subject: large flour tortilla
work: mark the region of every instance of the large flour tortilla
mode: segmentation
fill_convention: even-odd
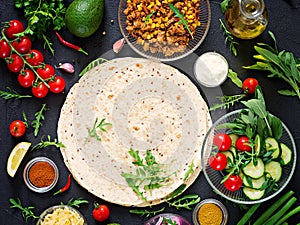
[[[93,194],[107,201],[126,206],[142,206],[158,204],[183,183],[187,184],[187,187],[193,183],[201,171],[201,148],[205,134],[211,125],[211,119],[205,102],[197,89],[189,79],[177,70],[167,65],[146,59],[130,58],[119,58],[101,64],[88,71],[71,89],[62,108],[58,126],[58,138],[66,147],[61,149],[62,154],[66,165],[79,184]],[[149,202],[140,199],[136,194],[127,184],[121,173],[135,173],[136,167],[132,165],[133,158],[128,153],[130,148],[140,151],[142,159],[149,148],[159,163],[168,165],[166,174],[176,173],[167,186],[145,192],[144,195]],[[98,132],[102,142],[88,136],[88,129],[92,128],[96,117],[99,121],[103,118],[113,126],[105,127],[108,132]],[[194,172],[187,180],[183,181],[187,171],[192,164]]]

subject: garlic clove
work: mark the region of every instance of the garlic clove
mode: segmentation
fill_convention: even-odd
[[[60,63],[58,67],[55,67],[69,73],[74,73],[75,70],[73,65],[70,63]]]
[[[117,41],[113,44],[113,50],[115,53],[119,53],[122,49],[125,43],[125,39],[123,38]]]

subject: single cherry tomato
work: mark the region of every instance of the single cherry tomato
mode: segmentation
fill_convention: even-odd
[[[22,58],[18,55],[17,54],[13,54],[8,58],[6,58],[7,66],[10,71],[15,73],[19,73],[24,66],[24,62]]]
[[[44,61],[44,57],[43,53],[38,50],[34,49],[31,50],[26,54],[25,58],[28,63],[32,66],[38,66]]]
[[[215,155],[210,156],[209,160],[209,164],[212,169],[220,171],[221,170],[225,169],[227,165],[227,158],[225,154],[221,153],[218,153]]]
[[[236,175],[230,175],[229,177],[224,183],[225,188],[230,191],[234,192],[238,190],[239,190],[242,185],[242,180],[240,176]]]
[[[5,26],[5,33],[8,38],[13,39],[17,37],[14,35],[20,33],[24,31],[24,27],[21,21],[17,20],[11,20],[7,26]]]
[[[259,85],[258,80],[254,78],[247,78],[243,81],[242,86],[242,88],[245,93],[248,94],[254,94],[257,86]]]
[[[108,207],[109,206],[104,205],[100,205],[97,203],[94,204],[94,209],[92,213],[94,219],[99,222],[106,221],[104,220],[108,219],[109,215],[110,215],[110,211]]]
[[[252,149],[250,145],[250,139],[246,136],[242,136],[238,138],[235,145],[236,145],[236,148],[241,151],[251,151]]]
[[[38,83],[38,84],[33,86],[32,88],[32,92],[35,97],[39,98],[43,98],[47,95],[49,91],[47,86],[42,82]]]
[[[54,93],[59,93],[63,91],[65,87],[65,80],[60,76],[55,76],[54,80],[51,79],[48,83],[50,87],[50,91]]]
[[[11,122],[10,127],[10,134],[15,137],[20,137],[24,135],[26,131],[26,126],[24,122],[20,120],[13,120],[15,121]]]
[[[218,133],[214,136],[213,141],[213,145],[217,146],[220,151],[226,151],[231,147],[232,141],[229,135],[225,133]]]
[[[5,58],[10,56],[11,52],[12,51],[10,46],[6,41],[2,39],[1,41],[0,39],[0,58]]]
[[[45,80],[53,77],[55,73],[55,71],[54,67],[48,64],[46,64],[42,67],[37,68],[36,72],[38,73],[41,78]]]
[[[30,39],[28,38],[30,37],[25,36],[23,37],[21,37],[12,42],[12,46],[14,47],[16,51],[22,54],[28,53],[32,46],[32,43]]]
[[[32,70],[28,69],[25,69],[25,70],[21,72],[18,76],[18,83],[23,87],[27,88],[32,86],[36,78],[36,77]]]

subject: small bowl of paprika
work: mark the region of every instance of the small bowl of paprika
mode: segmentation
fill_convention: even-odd
[[[36,192],[41,193],[47,192],[51,190],[56,184],[58,180],[59,174],[58,168],[57,167],[55,163],[50,159],[46,157],[37,157],[35,158],[34,158],[28,162],[24,169],[23,175],[24,181],[28,188]]]

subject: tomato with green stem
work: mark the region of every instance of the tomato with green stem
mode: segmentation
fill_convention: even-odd
[[[248,151],[248,152],[252,150],[250,143],[250,139],[246,136],[242,136],[238,138],[235,144],[236,148],[238,149],[236,150],[243,151]]]
[[[32,44],[32,43],[30,39],[28,38],[30,37],[25,36],[23,37],[18,38],[11,43],[15,50],[21,54],[25,54],[25,53],[29,52],[30,48],[31,50]]]
[[[13,39],[17,37],[15,35],[20,33],[24,31],[24,26],[22,22],[18,20],[12,20],[10,21],[4,25],[5,29],[4,27],[5,34],[9,39]]]
[[[6,58],[7,66],[10,71],[14,73],[19,73],[24,66],[24,62],[22,58],[21,56],[20,58],[20,56],[16,54],[12,54],[9,58]]]
[[[42,82],[37,83],[39,84],[34,84],[32,87],[32,93],[35,97],[39,98],[43,98],[48,94],[49,90],[47,86]]]
[[[110,211],[107,205],[99,205],[97,202],[96,204],[95,202],[94,207],[92,214],[94,219],[99,222],[103,222],[103,221],[107,220],[110,214]]]
[[[213,145],[219,147],[217,148],[221,151],[226,151],[231,147],[232,141],[229,135],[225,133],[219,133],[215,134],[215,135],[213,139]]]
[[[9,57],[12,51],[11,47],[10,46],[7,41],[6,41],[2,39],[1,41],[0,39],[0,58],[5,58]]]
[[[227,164],[227,158],[225,154],[221,153],[216,153],[218,154],[212,155],[210,156],[209,160],[209,164],[211,168],[218,171],[223,170],[226,168]]]
[[[34,49],[32,49],[26,54],[25,59],[29,65],[34,66],[38,66],[44,61],[44,57],[43,53],[38,50]]]
[[[9,130],[10,128],[10,134],[15,137],[20,137],[24,135],[26,131],[26,125],[23,121],[19,120],[15,120],[11,122],[10,125]]]
[[[41,78],[45,80],[49,79],[53,77],[55,73],[55,71],[54,67],[49,64],[45,64],[44,66],[37,68],[36,73],[37,71],[37,73]]]
[[[65,80],[60,76],[55,76],[53,80],[52,79],[48,82],[50,91],[54,93],[59,93],[63,91],[65,87]]]
[[[237,191],[241,188],[242,184],[242,180],[240,176],[239,175],[235,175],[233,174],[229,176],[228,179],[225,180],[224,185],[226,189],[233,192]]]
[[[18,83],[23,87],[28,88],[32,86],[36,78],[36,77],[33,71],[29,69],[26,69],[22,71],[21,72],[18,76]]]
[[[242,86],[243,91],[247,94],[251,94],[250,95],[255,93],[256,89],[256,88],[259,84],[258,80],[254,78],[247,78],[243,81]]]

